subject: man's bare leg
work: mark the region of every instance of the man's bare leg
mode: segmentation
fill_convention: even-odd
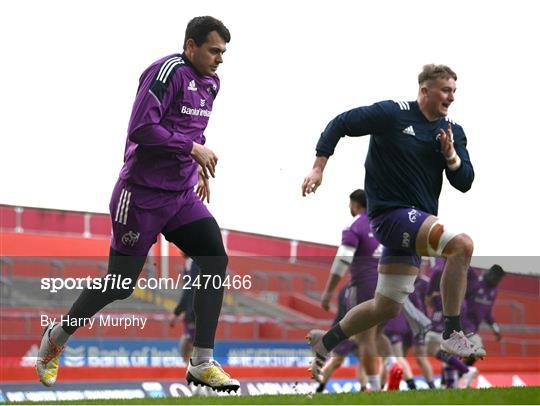
[[[439,222],[435,216],[429,216],[420,228],[416,240],[416,249],[419,255],[438,255],[446,258],[446,262],[441,280],[441,293],[443,308],[443,318],[444,324],[443,341],[440,348],[447,352],[462,357],[472,356],[477,357],[485,357],[485,350],[471,343],[463,334],[460,321],[460,312],[465,294],[467,282],[467,274],[474,247],[472,239],[464,233],[455,235],[445,230],[445,226]]]
[[[361,356],[361,361],[369,383],[372,390],[377,391],[381,390],[380,376],[379,359],[376,340],[377,334],[377,326],[374,326],[360,333],[355,336],[359,344]]]

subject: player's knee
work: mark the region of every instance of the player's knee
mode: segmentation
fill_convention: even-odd
[[[380,273],[378,277],[376,292],[385,298],[384,303],[379,299],[379,312],[391,312],[392,315],[396,310],[398,312],[393,317],[397,316],[403,304],[407,298],[414,290],[414,283],[416,279],[416,275],[388,274]]]
[[[472,239],[469,235],[465,234],[461,234],[461,248],[463,252],[463,254],[469,257],[472,257],[474,250],[474,243]]]
[[[469,258],[472,257],[474,249],[474,244],[472,239],[468,234],[463,233],[457,235],[452,239],[448,245],[448,256],[457,256]]]
[[[401,313],[402,307],[399,303],[394,302],[391,304],[387,305],[382,308],[381,315],[383,315],[384,319],[387,320],[391,319],[396,317]]]
[[[227,254],[224,252],[222,256],[221,254],[218,258],[218,265],[220,269],[226,270],[229,262],[229,258]]]
[[[122,289],[111,289],[111,295],[113,298],[113,300],[122,300],[126,299],[131,296],[131,295],[134,291],[134,287],[128,287],[130,288]]]
[[[122,277],[122,275],[112,275],[113,280],[112,284],[107,285],[107,279],[111,275],[108,275],[103,279],[104,283],[104,294],[108,296],[108,301],[111,302],[118,300],[123,300],[128,298],[134,291],[136,286],[137,280],[136,278],[132,278]],[[116,283],[115,278],[119,278]]]
[[[385,316],[389,319],[399,316],[402,310],[402,305],[396,302],[395,302],[390,305],[385,306]]]
[[[208,242],[206,250],[206,255],[210,257],[214,257],[218,258],[222,261],[228,261],[228,258],[226,250],[222,241],[221,238],[214,238]]]
[[[108,288],[105,293],[109,296],[110,301],[122,300],[126,299],[131,296],[135,289],[136,284],[136,280],[132,279],[130,284],[120,284],[114,285]]]
[[[229,260],[227,255],[226,254],[222,256],[220,256],[215,258],[215,266],[214,264],[215,269],[214,273],[219,275],[223,278],[225,274],[227,269],[228,263]]]
[[[225,275],[229,260],[228,256],[224,250],[220,252],[216,251],[213,255],[208,255],[195,258],[196,263],[200,267],[202,275],[203,274],[218,275],[223,276]]]
[[[392,318],[396,317],[400,314],[402,309],[402,305],[395,300],[387,297],[382,294],[381,293],[381,297],[375,300],[375,308],[376,312],[380,315],[383,320],[388,320]]]
[[[427,243],[427,255],[436,257],[452,255],[448,252],[454,251],[459,246],[461,250],[464,243],[462,236],[469,237],[465,234],[457,233],[437,219],[436,221],[431,224],[428,234]],[[463,251],[460,252],[462,255]]]

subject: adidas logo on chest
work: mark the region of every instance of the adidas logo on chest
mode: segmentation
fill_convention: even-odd
[[[403,130],[402,129],[402,133],[413,136],[416,136],[413,126],[409,126]]]
[[[196,84],[194,80],[191,80],[188,85],[188,90],[192,91],[196,91],[198,90]]]

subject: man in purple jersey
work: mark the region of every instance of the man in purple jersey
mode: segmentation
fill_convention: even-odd
[[[424,258],[421,264],[418,276],[414,283],[414,292],[409,297],[404,306],[405,314],[414,335],[418,337],[418,341],[423,341],[425,335],[431,326],[431,321],[427,315],[427,311],[425,301],[430,279],[427,275],[431,266],[431,262],[432,258],[428,259]]]
[[[443,318],[443,308],[440,285],[443,272],[442,268],[437,268],[432,273],[426,293],[426,305],[430,309],[432,325],[430,330],[426,335],[427,351],[429,355],[433,356],[443,362],[443,369],[441,375],[441,384],[448,388],[452,388],[458,385],[465,387],[469,386],[478,374],[477,368],[467,366],[460,358],[445,352],[440,349],[440,345],[443,340],[442,334],[444,329]],[[471,280],[471,270],[469,268],[467,278],[469,284]],[[465,314],[466,306],[464,302],[460,313]],[[457,376],[461,376],[461,382],[457,381]]]
[[[323,378],[316,390],[317,393],[322,393],[333,374],[344,362],[347,356],[352,353],[358,360],[356,372],[361,387],[361,391],[367,391],[367,378],[360,360],[359,349],[356,341],[350,339],[342,342],[333,349],[331,358],[326,363],[322,371]],[[338,297],[338,311],[332,325],[336,324],[343,318],[347,311],[346,295],[348,286],[346,284],[340,291]],[[330,308],[325,299],[321,304],[327,310]]]
[[[411,330],[409,335],[410,339],[409,341],[413,348],[416,361],[421,370],[429,387],[433,389],[435,386],[433,380],[433,369],[427,357],[427,347],[425,341],[426,333],[431,329],[431,321],[428,314],[425,301],[430,279],[427,275],[432,261],[435,262],[433,258],[428,259],[424,259],[420,268],[420,272],[414,284],[415,290],[409,297],[404,306],[404,312]],[[403,351],[407,353],[407,347]]]
[[[403,311],[398,316],[391,319],[385,325],[383,330],[384,334],[388,339],[391,345],[393,355],[394,355],[397,361],[401,366],[403,370],[403,379],[408,386],[409,390],[413,390],[417,389],[412,369],[408,361],[405,357],[406,350],[404,346],[410,343],[410,337],[411,331]]]
[[[415,282],[415,290],[404,303],[404,308],[401,314],[388,322],[385,327],[385,333],[389,338],[393,346],[393,350],[396,356],[400,357],[404,357],[411,346],[413,347],[415,358],[418,365],[422,372],[430,389],[436,388],[433,381],[433,370],[427,356],[427,349],[425,343],[425,335],[431,326],[431,322],[427,315],[427,311],[424,302],[429,283],[429,279],[425,273],[426,267],[429,267],[429,261],[423,261],[420,269],[420,273]],[[409,389],[416,389],[416,385],[411,377],[407,378],[408,368],[404,367],[404,377]]]
[[[322,295],[321,306],[328,311],[334,291],[345,272],[350,270],[350,280],[347,285],[346,296],[347,310],[351,309],[358,304],[374,298],[378,275],[377,271],[378,259],[375,252],[380,245],[371,232],[368,218],[366,214],[366,194],[361,188],[351,193],[349,205],[351,214],[354,218],[353,222],[343,230],[341,243],[331,268],[325,289]],[[372,390],[377,391],[381,389],[377,348],[377,325],[359,334],[355,338],[359,344],[363,367],[366,373],[368,382]]]
[[[482,339],[478,333],[480,324],[484,321],[488,324],[495,335],[497,340],[500,341],[502,337],[499,325],[495,321],[493,314],[493,306],[497,296],[498,291],[497,286],[505,275],[505,272],[501,266],[497,265],[493,265],[492,267],[479,276],[474,272],[469,279],[465,300],[465,305],[466,309],[464,313],[463,327],[464,331],[470,335],[469,339],[477,345],[482,346]],[[474,359],[469,359],[467,364],[471,365],[474,363]]]
[[[81,294],[60,324],[52,323],[45,329],[41,342],[36,367],[41,382],[47,386],[54,385],[57,376],[59,356],[68,339],[75,331],[109,303],[129,297],[133,291],[149,250],[161,233],[196,262],[203,276],[223,280],[228,262],[219,226],[202,201],[210,198],[209,177],[214,177],[218,159],[215,153],[205,146],[205,131],[220,84],[216,71],[223,60],[226,45],[230,40],[230,32],[221,21],[209,16],[193,18],[187,25],[182,54],[174,54],[158,60],[145,70],[141,76],[129,124],[123,166],[109,203],[113,230],[110,248],[108,275],[122,281],[111,288],[103,289],[88,288]],[[193,353],[187,371],[187,381],[224,391],[237,390],[240,382],[230,378],[213,358],[214,339],[223,298],[223,288],[220,282],[195,291],[194,304],[196,326]]]

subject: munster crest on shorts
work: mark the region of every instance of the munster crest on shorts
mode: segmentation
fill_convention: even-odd
[[[136,242],[137,244],[138,238],[139,240],[140,233],[136,233],[133,231],[129,231],[123,235],[121,239],[122,243],[127,246],[133,247]]]
[[[412,209],[412,210],[408,212],[409,220],[411,223],[415,223],[417,219],[417,217],[420,217],[421,215],[421,213],[414,209]]]

